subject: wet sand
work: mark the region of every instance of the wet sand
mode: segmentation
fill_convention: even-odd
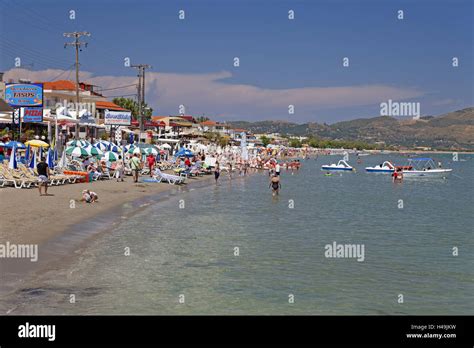
[[[55,237],[68,233],[75,225],[101,215],[124,203],[177,188],[177,186],[164,183],[133,183],[132,177],[127,176],[124,182],[116,182],[116,180],[106,180],[90,183],[69,184],[49,187],[48,192],[52,196],[40,196],[37,188],[25,189],[17,189],[8,187],[0,188],[0,210],[3,214],[0,223],[0,243],[33,244],[41,244]],[[99,202],[88,204],[80,201],[83,189],[89,189],[97,193],[99,197]],[[213,175],[206,175],[198,178],[190,178],[186,180],[187,185],[197,182],[212,179]]]

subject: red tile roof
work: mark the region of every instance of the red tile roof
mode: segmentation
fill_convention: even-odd
[[[73,82],[68,80],[57,80],[59,81],[47,82],[43,82],[43,87],[44,89],[53,90],[75,90],[77,85]]]
[[[214,126],[218,124],[217,122],[210,120],[206,120],[208,121],[201,122],[201,125],[206,126]]]
[[[105,109],[121,111],[125,111],[128,109],[125,109],[119,106],[112,102],[106,101],[97,101],[96,104],[96,108],[99,109]]]

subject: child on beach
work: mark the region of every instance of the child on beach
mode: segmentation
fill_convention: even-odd
[[[95,192],[88,190],[83,190],[82,192],[82,196],[81,201],[88,203],[92,203],[97,201],[98,200],[98,196]]]

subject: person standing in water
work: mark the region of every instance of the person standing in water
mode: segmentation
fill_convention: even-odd
[[[269,188],[272,188],[272,196],[279,195],[279,190],[281,189],[281,185],[279,176],[275,174],[276,175],[273,175],[270,181]]]
[[[218,179],[220,175],[220,166],[218,161],[216,161],[215,166],[214,173],[215,179],[216,185],[218,180]]]

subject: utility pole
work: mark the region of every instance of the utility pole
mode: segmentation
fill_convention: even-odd
[[[74,41],[69,43],[65,43],[64,48],[68,46],[74,46],[76,55],[75,56],[76,78],[76,119],[79,120],[79,106],[80,102],[79,97],[79,50],[83,45],[87,48],[87,42],[83,42],[79,41],[81,36],[91,36],[90,32],[78,32],[64,33],[63,36],[66,37],[73,37]],[[75,127],[75,139],[77,140],[79,137],[79,123],[77,123]]]
[[[143,108],[144,103],[145,105],[145,69],[149,69],[153,67],[152,66],[147,64],[140,64],[136,65],[131,65],[131,67],[139,69],[138,70],[138,75],[139,79],[137,87],[138,89],[138,114],[140,130],[139,143],[141,139],[141,135],[144,131]]]

